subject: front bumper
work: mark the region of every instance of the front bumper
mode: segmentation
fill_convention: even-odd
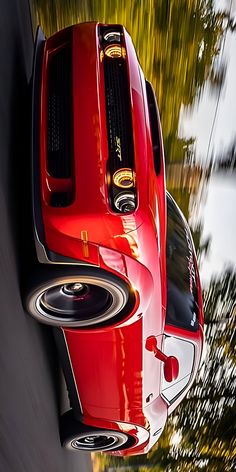
[[[57,254],[57,264],[62,256],[62,262],[67,258],[74,261],[97,264],[98,259],[95,245],[104,245],[108,247],[111,241],[127,232],[131,231],[140,226],[149,210],[148,203],[147,180],[148,159],[144,158],[148,151],[147,146],[145,112],[143,101],[143,93],[140,67],[129,35],[124,31],[124,38],[126,46],[132,121],[135,167],[138,191],[138,207],[134,213],[125,215],[115,214],[109,203],[107,167],[109,149],[107,131],[104,74],[104,66],[101,57],[101,47],[99,41],[99,25],[95,23],[88,23],[74,26],[55,34],[40,46],[42,60],[38,62],[38,70],[37,75],[41,81],[40,91],[35,92],[34,107],[39,113],[39,121],[34,123],[34,140],[40,149],[39,164],[34,176],[35,196],[42,195],[37,202],[41,215],[35,214],[38,252],[40,262],[51,262],[50,252]],[[71,114],[71,131],[72,149],[71,175],[60,178],[51,177],[47,160],[48,136],[48,101],[50,84],[49,75],[50,58],[68,42],[71,49]],[[70,192],[71,200],[68,205],[56,207],[51,204],[53,194]],[[91,247],[92,258],[84,257],[84,238]],[[132,256],[132,252],[127,244],[126,253]],[[36,146],[34,145],[33,155],[35,161]],[[36,44],[40,45],[37,37]]]

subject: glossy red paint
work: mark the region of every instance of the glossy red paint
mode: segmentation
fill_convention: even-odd
[[[148,452],[162,432],[168,415],[181,400],[186,391],[170,407],[161,395],[162,362],[145,348],[147,337],[156,336],[157,348],[162,350],[164,334],[191,340],[197,348],[193,378],[199,363],[203,341],[202,328],[195,332],[165,325],[166,305],[166,201],[164,155],[160,121],[158,125],[160,136],[160,173],[156,175],[154,167],[150,121],[144,76],[138,62],[132,41],[127,32],[123,29],[128,75],[129,79],[138,204],[135,212],[121,215],[113,212],[109,204],[107,174],[108,144],[103,63],[97,23],[86,23],[71,27],[54,35],[45,42],[42,70],[40,114],[40,166],[41,206],[46,249],[62,256],[94,265],[117,275],[127,281],[135,296],[135,304],[132,311],[121,321],[117,321],[111,326],[97,327],[93,329],[77,329],[63,328],[76,384],[79,394],[83,412],[83,422],[88,425],[127,432],[136,440],[132,448],[112,453],[118,455],[139,454]],[[47,129],[48,73],[50,61],[54,53],[68,43],[72,46],[72,66],[73,128],[71,132],[73,143],[73,174],[72,178],[58,180],[50,176],[47,167]],[[71,190],[73,201],[68,207],[55,208],[50,205],[51,194],[59,189]],[[199,322],[203,325],[202,302],[200,298]],[[198,272],[199,293],[201,292]]]
[[[61,33],[56,34],[47,40],[45,48],[42,77],[41,104],[41,137],[40,141],[42,201],[42,207],[46,244],[51,250],[63,255],[82,259],[86,259],[79,245],[81,238],[81,231],[87,230],[89,244],[96,244],[113,248],[133,257],[138,243],[132,240],[138,227],[148,221],[150,227],[150,236],[153,240],[153,246],[156,243],[152,220],[158,214],[165,230],[165,199],[164,186],[155,185],[157,191],[161,194],[160,205],[161,209],[155,208],[155,196],[153,191],[151,202],[149,197],[147,183],[154,170],[147,112],[144,108],[143,95],[143,81],[140,77],[141,72],[132,43],[127,33],[125,32],[130,81],[135,155],[141,157],[136,160],[136,177],[138,184],[138,209],[132,214],[123,216],[113,213],[108,205],[106,167],[108,155],[103,67],[100,57],[100,49],[98,43],[97,23],[85,23],[66,29],[61,38]],[[73,203],[65,208],[52,208],[49,204],[51,193],[56,190],[56,179],[52,179],[47,170],[46,158],[47,124],[47,99],[48,67],[50,57],[65,41],[67,37],[72,35],[73,74],[72,78],[73,96],[73,112],[74,128],[73,132],[75,193]],[[164,164],[159,180],[164,180]],[[138,260],[142,259],[142,251],[139,251]],[[149,134],[149,142],[147,138],[147,130]]]
[[[157,348],[157,340],[155,336],[151,336],[146,339],[146,341],[145,346],[147,350],[153,352],[154,356],[162,362],[163,362],[164,366],[163,368],[164,376],[167,382],[171,382],[174,380],[176,380],[179,374],[179,364],[177,358],[173,356],[168,356],[164,354],[161,350]]]

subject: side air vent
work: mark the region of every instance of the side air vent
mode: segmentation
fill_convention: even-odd
[[[47,127],[48,131],[47,140],[48,171],[51,176],[55,178],[70,178],[72,171],[72,121],[71,72],[71,50],[69,46],[65,46],[57,50],[49,56],[48,77],[48,100]]]

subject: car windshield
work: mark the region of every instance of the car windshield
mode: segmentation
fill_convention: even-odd
[[[190,230],[184,217],[170,194],[167,194],[167,243],[166,247],[167,267],[167,323],[187,329],[192,330],[197,330],[198,326],[198,314],[197,289],[195,263],[195,254]]]

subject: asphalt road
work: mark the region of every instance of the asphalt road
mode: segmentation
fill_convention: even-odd
[[[33,37],[28,0],[0,0],[0,377],[0,472],[90,472],[92,469],[90,456],[86,454],[68,452],[61,448],[59,436],[60,397],[60,371],[54,342],[50,328],[39,325],[24,312],[21,294],[22,281],[35,265],[32,238],[29,183],[30,153],[30,89],[29,85],[33,54]]]

